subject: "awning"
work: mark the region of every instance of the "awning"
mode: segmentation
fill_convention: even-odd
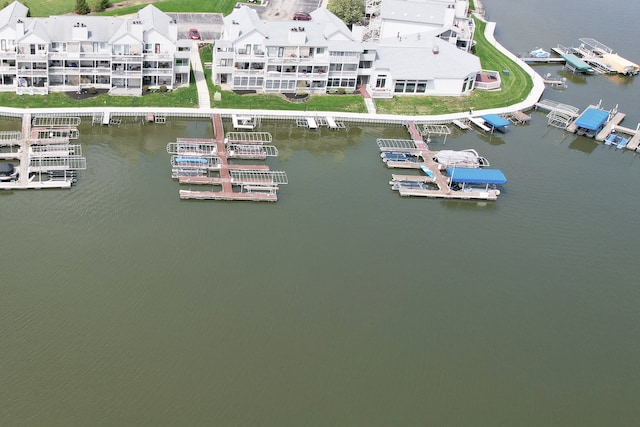
[[[495,128],[501,128],[509,125],[510,123],[509,121],[500,116],[496,114],[487,114],[480,117],[491,126]]]
[[[498,169],[481,169],[459,168],[446,168],[446,172],[450,176],[453,183],[476,184],[505,184],[507,180],[503,172]]]
[[[595,131],[599,129],[609,118],[609,112],[595,108],[590,107],[582,113],[575,123],[576,126],[582,128],[589,130]]]

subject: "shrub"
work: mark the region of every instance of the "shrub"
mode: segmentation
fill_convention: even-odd
[[[73,11],[78,14],[83,15],[90,13],[90,8],[87,3],[86,0],[76,0],[76,3]]]
[[[162,85],[159,87],[159,91],[163,93],[168,91],[168,89],[166,85]]]
[[[337,93],[340,94],[346,94],[346,89],[342,87],[341,87],[337,89]]]
[[[96,12],[101,12],[110,7],[110,0],[95,0],[93,4],[93,10]]]
[[[142,92],[144,93],[148,93],[150,90],[148,85],[143,85],[142,88]]]
[[[88,89],[88,93],[93,95],[97,94],[98,91],[97,90],[95,87],[91,87]]]

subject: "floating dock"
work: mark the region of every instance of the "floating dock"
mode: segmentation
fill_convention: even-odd
[[[389,155],[384,153],[406,153],[406,158],[413,158],[417,160],[385,160],[387,167],[408,168],[421,170],[425,175],[409,175],[393,174],[390,183],[392,189],[397,191],[402,196],[425,197],[429,198],[452,199],[496,200],[501,191],[490,186],[507,183],[501,172],[496,172],[456,173],[457,168],[447,174],[443,173],[444,166],[435,161],[437,151],[431,151],[423,140],[413,122],[406,122],[405,124],[413,139],[378,139],[377,144],[380,149],[383,160]],[[502,180],[497,179],[498,173],[502,176]],[[390,156],[389,159],[401,157]]]
[[[78,135],[75,127],[81,122],[79,117],[39,116],[32,118],[31,113],[24,113],[22,117],[22,132],[9,131],[0,133],[0,146],[4,146],[2,156],[3,160],[14,160],[19,164],[6,163],[0,176],[0,189],[8,190],[33,189],[70,188],[77,178],[77,171],[86,169],[86,158],[82,156],[81,145],[69,143],[69,135]],[[69,132],[66,137],[61,137],[61,132]]]
[[[229,164],[229,159],[264,159],[278,154],[277,147],[264,145],[265,140],[271,142],[271,135],[265,132],[230,132],[225,136],[221,117],[217,114],[212,117],[216,139],[179,138],[176,142],[167,144],[167,152],[171,154],[172,176],[182,185],[197,185],[204,189],[180,189],[179,196],[183,199],[238,201],[277,201],[279,186],[288,183],[285,171],[271,171],[268,165]],[[211,185],[211,190],[205,187]]]

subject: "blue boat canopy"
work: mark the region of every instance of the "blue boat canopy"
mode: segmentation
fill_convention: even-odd
[[[508,181],[502,171],[498,169],[487,169],[465,168],[446,168],[446,172],[450,176],[453,183],[474,184],[504,184]]]
[[[501,128],[509,125],[510,123],[509,121],[500,116],[496,114],[487,114],[480,117],[491,126],[495,128]]]
[[[575,125],[578,127],[583,128],[594,131],[599,129],[609,118],[609,113],[605,111],[595,108],[590,107],[582,113],[580,117],[576,120]]]

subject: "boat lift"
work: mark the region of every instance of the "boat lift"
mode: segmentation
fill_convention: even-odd
[[[272,135],[268,132],[229,132],[226,134],[225,143],[228,144],[263,144],[272,142]]]
[[[427,137],[427,143],[431,142],[431,134],[438,135],[444,135],[444,139],[443,144],[447,142],[446,141],[447,135],[451,135],[451,131],[448,126],[439,124],[424,124],[422,127],[421,131],[420,131],[422,135]]]
[[[408,139],[391,139],[379,138],[377,140],[377,144],[381,151],[393,151],[406,152],[416,154],[420,154],[420,149],[416,145],[414,140]]]

